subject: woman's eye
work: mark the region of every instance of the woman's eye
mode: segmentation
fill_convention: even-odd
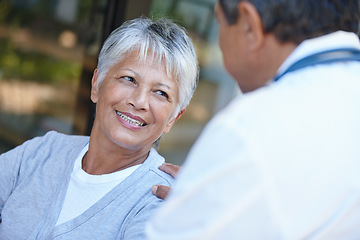
[[[135,83],[135,79],[131,77],[127,76],[125,76],[121,78],[125,79],[124,80]]]
[[[161,96],[165,97],[167,100],[169,98],[168,94],[166,92],[159,90],[157,90],[156,93]]]

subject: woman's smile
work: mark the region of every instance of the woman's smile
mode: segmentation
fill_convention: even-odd
[[[120,117],[120,122],[124,125],[124,120],[125,122],[125,127],[127,127],[129,123],[130,125],[131,123],[131,127],[137,127],[136,129],[140,128],[138,127],[143,127],[147,125],[145,121],[141,118],[136,116],[134,116],[129,113],[124,113],[117,111],[116,110],[116,114]],[[123,121],[121,121],[122,119]]]

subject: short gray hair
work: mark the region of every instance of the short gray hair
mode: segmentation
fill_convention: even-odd
[[[151,61],[156,60],[159,62],[164,61],[168,77],[175,78],[179,88],[179,102],[173,114],[174,117],[189,104],[198,83],[199,71],[199,66],[194,47],[191,40],[187,35],[185,30],[170,20],[164,18],[154,21],[144,17],[131,20],[125,22],[111,33],[104,43],[99,55],[97,68],[99,73],[98,84],[100,84],[106,75],[109,69],[125,57],[129,53],[134,50],[139,50],[139,54],[141,61],[146,61],[147,54],[151,51],[152,55]]]

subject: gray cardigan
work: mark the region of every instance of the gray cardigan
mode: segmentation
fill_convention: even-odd
[[[150,192],[151,185],[158,184],[170,186],[173,180],[170,176],[157,169],[165,160],[153,149],[151,150],[148,159],[132,174],[81,215],[74,219],[57,226],[55,225],[64,201],[75,159],[88,141],[89,137],[81,136],[70,136],[54,132],[49,132],[45,136],[32,139],[4,154],[0,155],[0,239],[18,240],[27,239],[144,239],[144,225],[149,217],[162,202]]]

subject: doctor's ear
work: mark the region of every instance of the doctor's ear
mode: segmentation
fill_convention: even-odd
[[[254,5],[249,2],[245,1],[242,1],[238,3],[239,20],[236,24],[240,24],[242,31],[248,42],[248,46],[252,49],[256,49],[260,47],[264,42],[265,33],[263,27],[263,23],[261,18],[257,10]]]
[[[96,103],[98,100],[98,75],[99,77],[98,71],[99,70],[95,69],[93,74],[92,81],[91,90],[91,94],[90,99],[91,97],[92,102]]]

